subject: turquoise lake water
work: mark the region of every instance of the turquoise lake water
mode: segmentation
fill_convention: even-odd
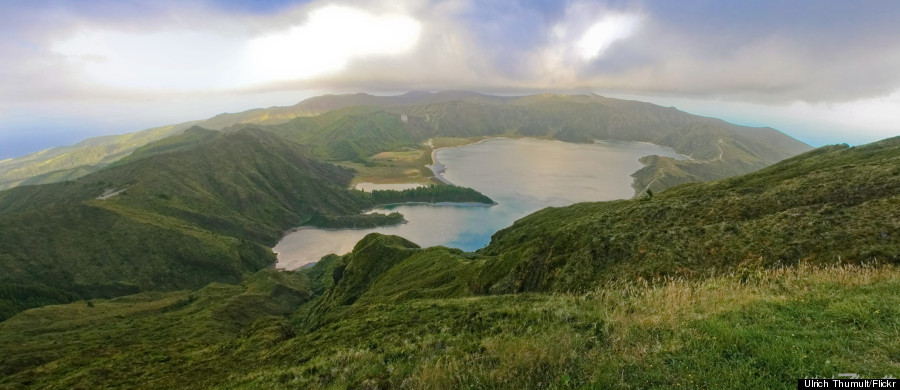
[[[349,252],[362,237],[372,232],[402,236],[424,247],[440,245],[474,251],[487,245],[493,233],[512,224],[516,220],[548,206],[559,207],[587,201],[599,201],[631,198],[634,193],[631,174],[641,168],[640,157],[654,155],[683,158],[670,148],[646,143],[628,142],[600,142],[592,144],[577,144],[550,140],[497,138],[475,144],[437,150],[436,158],[446,167],[444,178],[456,185],[474,188],[499,203],[493,206],[450,204],[426,205],[422,204],[386,206],[372,211],[386,213],[397,211],[402,213],[408,222],[401,225],[368,229],[300,229],[285,236],[274,249],[278,256],[277,268],[296,269],[331,253],[342,254]]]

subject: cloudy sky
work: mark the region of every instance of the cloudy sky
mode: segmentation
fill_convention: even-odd
[[[844,142],[859,144],[900,134],[900,1],[736,1],[714,0],[658,1],[391,0],[357,1],[108,1],[5,1],[0,2],[0,160],[102,134],[116,134],[258,107],[289,105],[318,94],[361,92],[392,94],[412,90],[462,89],[504,94],[525,94],[543,92],[586,93],[648,101],[741,124],[774,127],[813,145]]]

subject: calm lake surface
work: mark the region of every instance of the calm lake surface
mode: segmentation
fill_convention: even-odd
[[[441,245],[471,251],[487,246],[493,233],[512,224],[516,220],[548,206],[564,206],[579,202],[624,199],[634,196],[631,174],[641,168],[640,157],[654,155],[683,158],[670,148],[646,143],[626,142],[603,142],[592,144],[577,144],[551,140],[498,138],[475,144],[437,150],[436,159],[446,167],[444,178],[456,185],[474,188],[498,202],[493,206],[462,204],[407,204],[382,207],[372,211],[384,213],[401,212],[408,222],[402,225],[369,229],[327,229],[305,228],[289,233],[273,248],[278,256],[277,268],[294,269],[315,261],[328,254],[346,254],[365,235],[374,232],[402,236],[423,247]],[[382,189],[369,183],[366,189]]]

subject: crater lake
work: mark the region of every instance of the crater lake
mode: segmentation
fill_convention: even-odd
[[[435,153],[437,161],[445,166],[444,179],[456,185],[473,188],[493,199],[497,204],[492,206],[469,204],[406,204],[381,206],[371,211],[382,213],[401,212],[407,222],[399,225],[365,229],[324,229],[303,227],[288,233],[273,249],[278,256],[277,268],[296,269],[319,260],[323,255],[349,253],[360,239],[372,232],[401,236],[423,247],[440,245],[474,251],[487,245],[493,233],[510,225],[516,220],[543,208],[564,206],[587,201],[602,201],[631,198],[635,192],[631,175],[643,166],[639,161],[642,156],[657,155],[682,159],[673,149],[652,144],[636,142],[600,141],[590,144],[580,144],[532,138],[493,138],[475,144],[439,149]],[[367,183],[366,190],[381,189],[378,185]],[[396,185],[387,185],[382,189],[404,188]]]

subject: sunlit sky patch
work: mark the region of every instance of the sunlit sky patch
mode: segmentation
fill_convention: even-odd
[[[208,0],[190,3],[172,0],[71,2],[52,0],[0,2],[0,160],[96,135],[122,133],[263,106],[290,105],[315,94],[364,92],[382,94],[414,89],[472,89],[487,93],[522,94],[549,92],[590,93],[648,101],[742,124],[774,127],[813,145],[838,142],[863,143],[899,134],[900,130],[900,2],[823,0],[814,2],[753,1],[731,2],[641,0],[577,1],[500,0],[489,2],[472,0],[270,1]]]
[[[339,6],[327,6],[310,12],[308,21],[285,30],[272,33],[250,40],[245,55],[250,64],[243,75],[242,81],[247,84],[299,79],[303,79],[344,70],[349,61],[373,56],[396,55],[407,52],[414,47],[419,37],[421,26],[416,20],[404,15],[374,15],[355,8]]]
[[[577,46],[583,58],[589,60],[602,55],[604,51],[617,41],[631,36],[639,25],[640,19],[638,15],[621,15],[613,14],[607,16],[590,26],[578,42]]]
[[[90,29],[53,43],[50,48],[53,53],[62,54],[65,62],[81,71],[85,81],[118,88],[153,89],[184,91],[214,89],[224,90],[280,81],[290,81],[339,72],[352,60],[381,55],[398,55],[410,50],[417,42],[421,27],[413,18],[401,15],[376,15],[357,8],[342,6],[326,6],[309,12],[307,18],[283,29],[264,33],[254,37],[246,37],[203,31],[182,30],[142,32]]]

